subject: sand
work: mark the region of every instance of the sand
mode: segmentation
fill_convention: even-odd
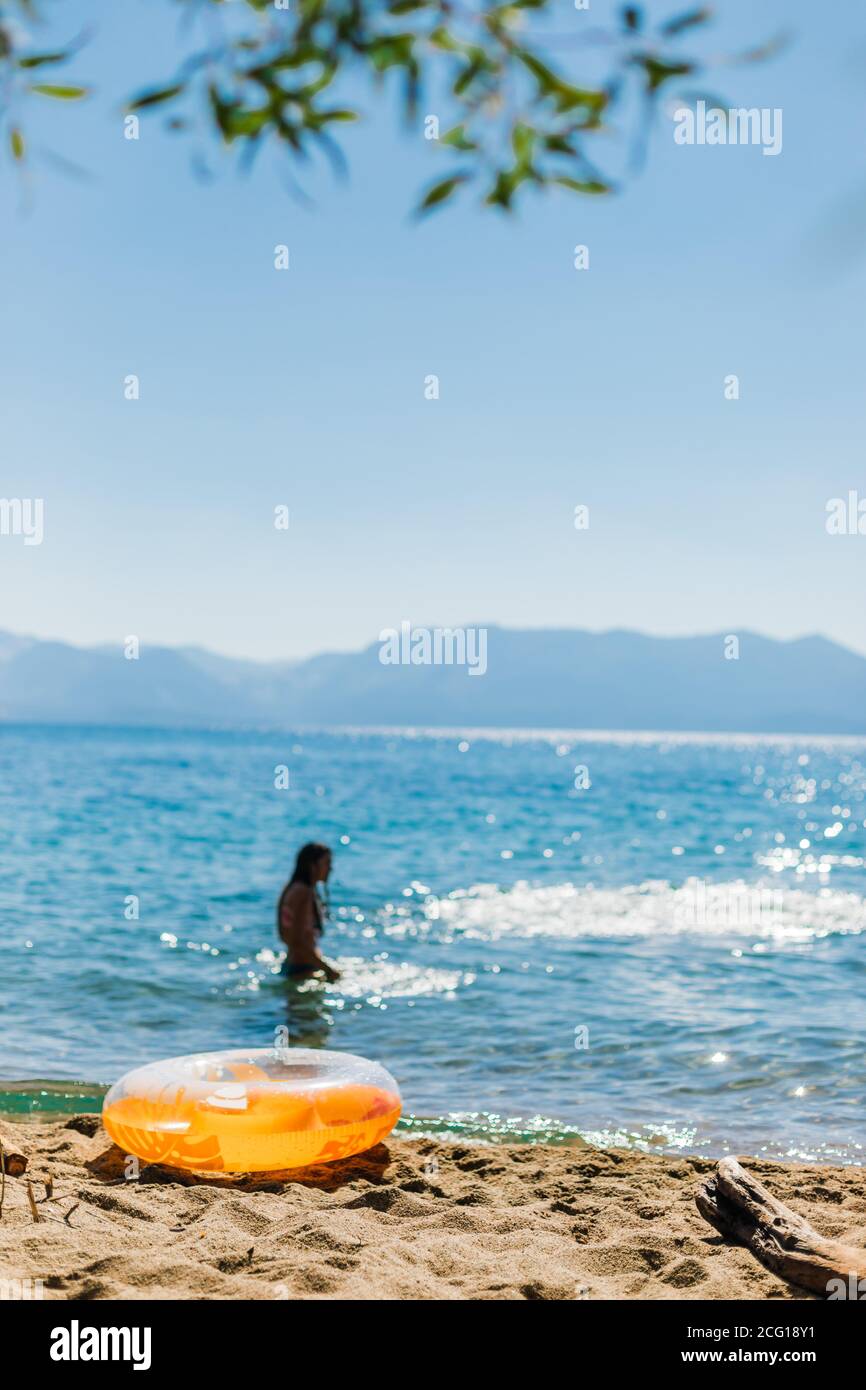
[[[143,1168],[138,1182],[123,1178],[124,1156],[111,1143],[95,1117],[80,1116],[64,1122],[0,1124],[0,1139],[29,1155],[24,1178],[8,1178],[0,1229],[0,1279],[41,1279],[46,1299],[790,1299],[804,1296],[762,1268],[747,1250],[727,1244],[699,1217],[692,1194],[700,1178],[716,1166],[709,1160],[577,1147],[457,1145],[425,1139],[392,1138],[360,1157],[292,1173],[230,1177],[181,1173],[155,1166]],[[825,1234],[866,1246],[866,1198],[861,1169],[768,1163],[745,1157],[741,1160],[778,1196]],[[25,1179],[30,1178],[41,1221],[33,1222]],[[53,1179],[53,1199],[45,1200],[45,1177]]]

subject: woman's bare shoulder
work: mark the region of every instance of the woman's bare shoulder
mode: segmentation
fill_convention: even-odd
[[[285,904],[293,904],[307,901],[311,899],[312,895],[312,890],[311,886],[300,881],[296,881],[287,885],[282,894],[282,902]]]

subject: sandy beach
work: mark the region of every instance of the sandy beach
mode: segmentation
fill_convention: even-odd
[[[806,1297],[762,1268],[747,1250],[725,1243],[701,1217],[694,1204],[694,1188],[716,1166],[712,1160],[580,1147],[459,1145],[424,1139],[393,1139],[356,1158],[286,1174],[225,1177],[182,1173],[155,1166],[143,1168],[138,1182],[123,1177],[124,1156],[109,1140],[96,1117],[81,1116],[65,1121],[0,1125],[3,1143],[28,1155],[26,1174],[7,1178],[0,1230],[0,1279],[42,1279],[44,1298],[64,1300],[123,1299],[733,1299],[762,1300]],[[866,1197],[858,1168],[768,1163],[743,1156],[743,1162],[769,1189],[822,1232],[858,1246],[866,1245]],[[40,1220],[35,1222],[26,1187],[29,1180]]]

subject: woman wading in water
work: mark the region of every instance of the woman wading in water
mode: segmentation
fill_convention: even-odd
[[[331,852],[327,846],[317,843],[307,843],[299,851],[292,877],[280,896],[277,912],[277,927],[279,936],[287,948],[287,957],[284,967],[284,972],[293,977],[305,977],[321,971],[330,983],[340,979],[340,973],[319,954],[318,943],[323,931],[325,913],[316,885],[326,882],[330,872],[332,859]]]

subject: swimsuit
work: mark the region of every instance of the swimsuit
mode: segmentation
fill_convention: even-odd
[[[289,976],[305,976],[315,973],[320,967],[308,965],[292,963],[287,946],[287,956],[282,967],[282,973]],[[323,933],[323,919],[321,903],[317,894],[313,888],[312,892],[314,916],[316,920],[314,927],[317,940]],[[278,935],[280,931],[283,901],[291,883],[283,891],[280,897],[277,910],[277,921]]]

